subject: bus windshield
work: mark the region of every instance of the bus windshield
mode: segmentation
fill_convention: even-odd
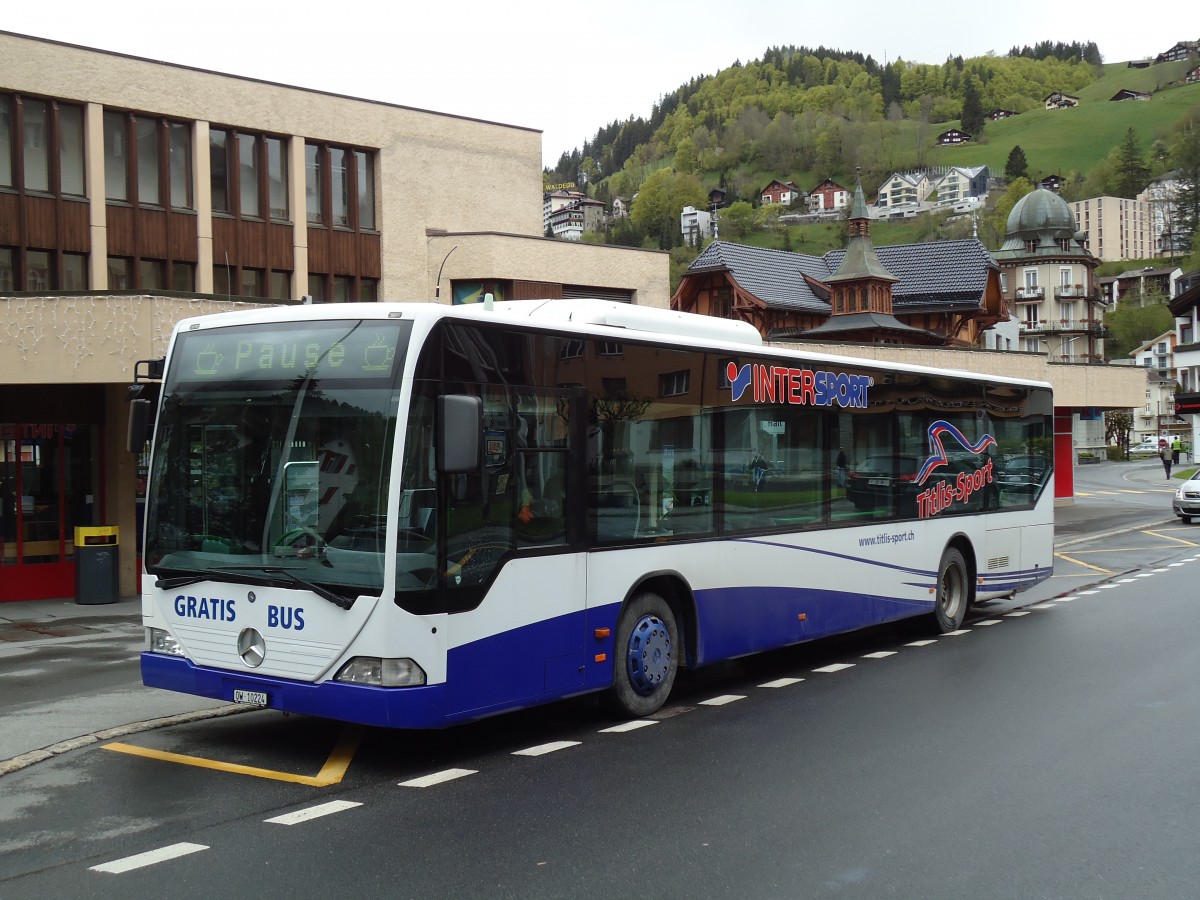
[[[145,554],[147,571],[180,585],[189,580],[245,578],[378,594],[383,586],[386,502],[397,408],[395,393],[411,327],[409,322],[336,320],[283,324],[268,331],[248,325],[200,330],[179,335],[164,384],[149,486]]]

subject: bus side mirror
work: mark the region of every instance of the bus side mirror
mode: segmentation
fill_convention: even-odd
[[[443,395],[438,398],[436,448],[437,469],[442,473],[451,474],[475,472],[481,468],[482,456],[482,400],[478,397],[463,395]]]
[[[127,446],[130,452],[139,454],[143,451],[144,445],[149,436],[149,429],[152,405],[151,401],[147,399],[134,399],[129,402],[129,415],[127,435]]]

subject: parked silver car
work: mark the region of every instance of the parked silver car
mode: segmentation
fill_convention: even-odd
[[[1174,514],[1179,516],[1184,524],[1189,524],[1193,518],[1200,518],[1200,470],[1187,481],[1182,484],[1174,495],[1172,503]]]

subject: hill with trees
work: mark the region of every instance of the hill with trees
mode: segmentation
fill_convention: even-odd
[[[1102,64],[1097,45],[1045,42],[1011,50],[1008,56],[954,57],[936,65],[899,60],[881,65],[870,56],[818,47],[772,47],[758,59],[688,82],[656,102],[649,117],[609,123],[581,148],[563,155],[545,175],[547,184],[572,181],[600,201],[637,195],[628,220],[616,222],[600,241],[668,249],[682,245],[678,216],[683,205],[703,207],[712,188],[724,189],[728,208],[722,211],[721,236],[771,247],[820,252],[845,240],[838,224],[779,225],[779,208],[758,209],[758,191],[775,177],[808,189],[828,176],[849,186],[858,168],[869,195],[893,171],[932,167],[988,165],[995,177],[1010,171],[1010,191],[996,196],[978,228],[983,242],[997,247],[1014,188],[1055,173],[1065,180],[1063,195],[1070,199],[1107,194],[1128,195],[1136,183],[1181,165],[1200,133],[1200,84],[1181,84],[1194,59],[1133,69],[1122,63]],[[969,236],[972,222],[925,214],[901,223],[877,223],[872,232],[878,244]],[[936,135],[954,126],[972,133],[973,141],[954,147],[936,146]],[[1075,109],[1046,110],[1043,99],[1055,90],[1081,98]],[[1151,101],[1108,102],[1117,91],[1124,89],[1152,92]],[[684,247],[674,254],[680,272],[697,251]],[[995,108],[1019,113],[993,122],[984,118]]]

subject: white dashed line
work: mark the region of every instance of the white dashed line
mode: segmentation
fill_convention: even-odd
[[[937,643],[936,639],[927,639],[925,640],[919,640],[905,644],[906,647],[925,647]]]
[[[208,846],[185,842],[183,842],[91,867],[90,871],[119,874],[163,862],[208,849]]]
[[[632,731],[648,726],[659,724],[658,720],[648,719],[635,719],[609,727],[600,730],[599,733],[624,733]]]
[[[1141,578],[1152,577],[1152,573],[1147,572],[1143,572],[1135,576],[1137,578]]]
[[[897,651],[878,651],[876,652],[866,654],[861,658],[868,659],[883,659],[891,656],[896,655]]]
[[[804,678],[785,677],[758,685],[761,688],[771,688],[773,689],[787,687],[804,681]]]
[[[399,783],[399,786],[417,788],[426,788],[478,773],[477,770],[472,770],[456,768],[452,768]]]
[[[952,631],[944,633],[946,637],[953,636],[960,636],[972,633],[970,629],[959,629]]]
[[[1109,590],[1117,588],[1120,585],[1109,583],[1107,584],[1102,584],[1097,586],[1097,590]]]
[[[1121,580],[1116,583],[1121,584],[1125,584],[1132,583],[1137,579],[1133,578],[1120,579]]]
[[[840,672],[850,668],[854,667],[854,664],[842,663],[834,664],[812,670],[813,672],[818,673],[830,674]]]
[[[998,624],[1001,624],[1001,620],[997,619],[992,619],[988,620],[982,620],[974,622],[973,625],[976,627],[990,626]]]
[[[515,751],[512,755],[535,757],[555,752],[572,747],[577,746],[582,742],[574,741],[557,741],[524,749],[524,750]]]
[[[349,801],[332,801],[264,820],[266,823],[286,825],[294,825],[361,806],[361,803]]]
[[[1026,616],[1030,614],[1029,612],[1024,610],[1015,611],[1004,614],[1005,617],[1021,617]]]
[[[741,700],[746,698],[744,695],[723,695],[699,702],[700,705],[713,706],[721,706]]]

